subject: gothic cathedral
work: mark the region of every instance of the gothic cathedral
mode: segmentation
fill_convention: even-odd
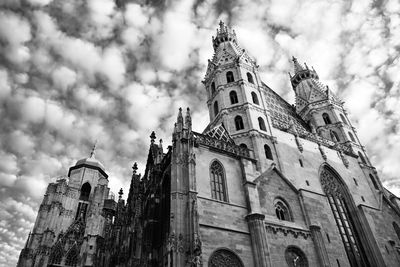
[[[122,199],[122,188],[116,200],[108,187],[109,178],[103,165],[96,159],[94,149],[89,157],[78,161],[69,171],[67,176],[49,185],[39,210],[35,224],[20,255],[18,266],[84,266],[105,267],[109,266],[178,267],[190,266],[229,267],[271,267],[290,266],[355,267],[400,266],[400,200],[383,187],[349,118],[341,100],[319,81],[318,72],[293,58],[294,72],[289,77],[297,100],[295,105],[290,105],[260,79],[257,63],[239,45],[235,32],[221,22],[213,41],[214,54],[208,65],[204,81],[210,123],[202,133],[193,131],[190,110],[179,110],[172,137],[172,145],[165,149],[152,132],[145,172],[142,177],[134,166],[127,200]]]

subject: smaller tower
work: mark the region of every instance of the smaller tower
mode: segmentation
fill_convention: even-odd
[[[296,112],[301,116],[304,121],[308,122],[312,130],[322,137],[332,141],[336,144],[344,145],[354,154],[358,156],[360,164],[370,165],[365,153],[365,149],[361,144],[356,134],[355,129],[351,124],[346,111],[341,100],[326,86],[319,81],[319,77],[314,68],[309,68],[305,62],[302,66],[294,56],[293,59],[294,75],[289,74],[291,82],[296,98]]]

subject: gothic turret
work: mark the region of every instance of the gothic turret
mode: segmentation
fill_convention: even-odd
[[[223,21],[220,21],[219,24],[219,28],[217,29],[217,33],[215,38],[213,35],[212,39],[213,45],[214,50],[216,50],[220,44],[227,41],[237,43],[236,36],[236,34],[234,30],[225,25]]]

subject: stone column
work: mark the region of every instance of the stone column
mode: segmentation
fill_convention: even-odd
[[[269,250],[267,242],[267,236],[266,229],[264,224],[264,220],[265,216],[261,214],[257,213],[253,213],[246,216],[246,219],[248,223],[249,227],[252,244],[254,259],[254,267],[271,267],[269,260]]]
[[[319,226],[315,225],[310,225],[310,230],[313,241],[317,252],[320,263],[320,266],[325,267],[330,267],[329,259],[324,242],[321,232],[321,228]]]

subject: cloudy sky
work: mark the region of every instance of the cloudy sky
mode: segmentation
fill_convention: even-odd
[[[28,233],[32,229],[36,214],[47,184],[66,172],[79,159],[88,156],[94,141],[98,140],[97,158],[103,162],[110,176],[110,186],[114,192],[128,187],[132,163],[137,160],[143,172],[151,131],[155,130],[158,138],[163,138],[166,146],[170,143],[172,126],[179,106],[192,108],[195,131],[202,131],[208,120],[205,91],[201,83],[208,59],[212,56],[211,38],[221,19],[234,27],[241,45],[258,61],[263,81],[292,104],[294,99],[287,72],[292,70],[290,59],[292,54],[316,69],[322,81],[344,99],[354,125],[385,185],[395,193],[400,194],[400,137],[399,133],[400,111],[400,5],[398,0],[355,1],[287,0],[169,0],[118,1],[108,0],[0,0],[0,266],[14,266]]]

